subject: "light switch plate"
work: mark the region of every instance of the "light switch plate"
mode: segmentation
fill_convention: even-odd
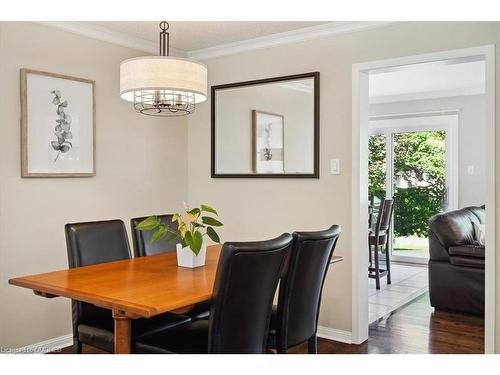
[[[341,174],[340,173],[340,159],[331,159],[330,162],[330,174],[337,175]]]

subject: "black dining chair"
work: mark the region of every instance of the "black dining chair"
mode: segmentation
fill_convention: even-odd
[[[141,222],[148,217],[131,218],[131,226],[135,257],[147,256],[176,251],[176,245],[181,242],[179,237],[170,241],[162,240],[155,242],[151,242],[154,231],[142,231],[135,228]],[[208,318],[210,309],[211,301],[204,301],[194,305],[192,309],[184,314],[188,316],[193,320],[204,319]],[[157,215],[157,217],[171,229],[177,233],[177,225],[172,220],[173,215],[169,214]]]
[[[170,241],[161,240],[156,242],[151,242],[154,231],[143,231],[136,229],[136,225],[149,217],[144,217],[131,218],[132,239],[133,237],[134,253],[135,257],[147,256],[176,251],[176,245],[181,242],[180,238],[176,238]],[[167,214],[163,215],[157,215],[158,218],[173,231],[177,233],[177,223],[173,222],[172,221],[173,214]]]
[[[279,237],[268,241],[224,243],[219,260],[213,292],[213,302],[209,319],[196,321],[173,330],[174,334],[151,336],[138,341],[135,346],[138,353],[236,353],[241,354],[262,353],[266,351],[267,338],[273,300],[278,281],[291,246],[292,238],[291,234],[284,234]]]
[[[327,230],[311,232],[294,232],[292,248],[285,268],[280,281],[278,301],[278,305],[273,307],[268,344],[268,349],[275,349],[279,353],[287,353],[287,349],[308,341],[308,353],[317,354],[317,328],[322,289],[332,256],[342,229],[337,225],[333,225]]]
[[[65,229],[69,267],[73,268],[132,258],[124,222],[119,220],[92,222],[66,224]],[[111,310],[95,306],[91,304],[72,300],[72,316],[74,353],[81,353],[83,343],[96,347],[102,350],[110,352],[114,352],[114,323]],[[132,321],[132,341],[148,335],[166,331],[176,326],[190,322],[190,317],[166,313],[147,319],[136,319]]]
[[[391,226],[394,207],[394,198],[390,199],[382,198],[380,204],[377,215],[377,220],[373,229],[369,228],[368,238],[369,246],[369,256],[368,277],[376,280],[376,289],[380,289],[380,278],[387,276],[387,284],[391,284],[391,274],[390,261],[389,246]],[[385,269],[380,268],[380,256],[379,251],[381,247],[385,250]]]

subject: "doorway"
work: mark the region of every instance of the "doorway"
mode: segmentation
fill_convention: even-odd
[[[486,219],[485,292],[485,353],[494,353],[495,321],[494,289],[495,263],[495,170],[494,166],[495,154],[495,95],[495,51],[494,46],[479,47],[439,52],[393,59],[354,64],[352,80],[353,86],[352,114],[353,118],[352,135],[353,143],[352,204],[353,210],[352,223],[353,227],[352,246],[352,343],[361,343],[368,339],[368,287],[366,281],[366,251],[367,247],[366,224],[366,214],[368,210],[368,152],[369,130],[369,104],[368,100],[369,76],[371,71],[382,69],[396,69],[404,65],[440,62],[446,64],[453,59],[483,59],[485,63],[485,108],[484,115],[486,127],[484,136],[485,172],[486,183],[485,190]]]
[[[458,208],[458,185],[456,169],[458,164],[457,141],[458,111],[444,114],[426,113],[409,115],[373,116],[369,118],[368,164],[369,194],[375,208],[382,197],[395,197],[395,207],[388,248],[391,261],[415,264],[426,264],[429,258],[428,239],[428,222],[431,217],[441,212]]]

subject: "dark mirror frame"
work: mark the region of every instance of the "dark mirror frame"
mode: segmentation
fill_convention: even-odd
[[[312,178],[319,179],[320,127],[320,85],[319,72],[311,72],[300,74],[292,75],[263,79],[233,83],[211,86],[211,178]],[[216,173],[216,167],[216,94],[217,90],[222,90],[232,88],[266,84],[276,82],[300,79],[305,79],[313,77],[314,89],[314,169],[313,173],[289,174],[285,173],[279,174],[270,174],[229,173]]]

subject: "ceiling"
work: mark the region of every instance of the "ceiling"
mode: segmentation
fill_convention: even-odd
[[[371,104],[389,102],[428,99],[443,97],[485,94],[485,64],[484,60],[473,59],[449,60],[439,61],[430,63],[416,64],[370,72],[369,78],[370,100]]]
[[[290,22],[248,22],[250,21],[240,22],[182,21],[169,22],[170,26],[170,46],[178,50],[187,52],[212,47],[245,40],[316,26],[323,24],[332,24],[328,21],[318,22],[302,22],[298,21]],[[114,32],[122,33],[125,36],[142,39],[154,43],[158,43],[159,37],[159,21],[131,21],[121,22],[85,22],[88,24]]]

